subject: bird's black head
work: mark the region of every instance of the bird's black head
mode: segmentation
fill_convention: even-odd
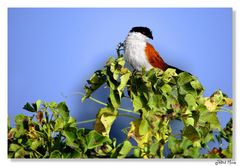
[[[129,31],[132,32],[139,32],[144,35],[150,38],[151,39],[153,39],[152,33],[150,29],[146,27],[142,27],[138,26],[140,27],[134,27]]]

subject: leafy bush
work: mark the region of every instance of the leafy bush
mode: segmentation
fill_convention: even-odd
[[[116,140],[102,135],[94,130],[89,130],[82,128],[78,129],[77,124],[75,119],[69,116],[69,111],[67,107],[64,102],[58,104],[54,102],[48,103],[39,100],[31,105],[28,103],[23,107],[28,111],[35,113],[33,116],[25,116],[22,114],[16,116],[15,119],[16,128],[8,128],[9,131],[8,136],[9,158],[77,158],[100,157],[110,156],[113,157],[122,157],[126,156],[127,150],[131,148],[130,143],[126,141],[116,147]]]
[[[223,130],[221,127],[217,116],[217,112],[222,111],[224,105],[232,106],[232,100],[219,90],[218,90],[209,97],[203,97],[204,89],[200,82],[193,76],[185,72],[177,74],[174,69],[167,69],[165,72],[154,68],[147,72],[143,67],[142,71],[136,71],[132,72],[125,66],[125,62],[118,48],[118,59],[110,58],[102,70],[97,70],[88,81],[82,101],[88,98],[104,105],[97,113],[94,129],[92,130],[77,127],[77,123],[75,119],[69,116],[69,111],[64,102],[58,104],[54,102],[49,103],[39,100],[35,103],[31,104],[27,103],[24,107],[27,111],[33,112],[33,116],[25,116],[22,114],[16,116],[15,121],[16,127],[8,127],[8,144],[9,158],[232,158],[232,118]],[[115,138],[110,138],[109,134],[113,123],[118,116],[122,116],[121,112],[128,112],[124,115],[135,119],[130,124],[129,128],[125,129],[126,139],[118,145]],[[104,103],[90,96],[102,86],[106,86],[109,90],[108,102]],[[178,120],[184,123],[184,127],[180,134],[174,136],[170,124],[170,120]],[[217,140],[220,144],[223,138],[229,145],[226,149],[217,148],[209,149],[208,143]],[[130,100],[133,106],[133,110],[121,108],[121,102],[123,98]],[[163,150],[167,145],[172,153],[164,156]],[[199,151],[204,148],[209,150],[204,154]],[[137,146],[133,146],[131,142],[136,142]],[[212,134],[218,130],[218,134]]]

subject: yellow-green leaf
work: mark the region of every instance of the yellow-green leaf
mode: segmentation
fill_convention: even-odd
[[[149,126],[148,121],[144,118],[143,118],[140,123],[139,128],[139,133],[140,135],[144,135],[148,132],[149,128]]]

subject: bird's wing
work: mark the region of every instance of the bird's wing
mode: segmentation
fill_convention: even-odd
[[[166,70],[168,66],[160,56],[159,54],[154,48],[151,44],[147,43],[145,50],[145,52],[147,56],[147,58],[149,62],[152,66],[156,68],[160,68],[160,69],[165,71]]]

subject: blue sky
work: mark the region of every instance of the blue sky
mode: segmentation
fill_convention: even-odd
[[[27,102],[33,102],[39,99],[46,101],[65,101],[68,105],[71,111],[71,115],[80,121],[94,118],[97,111],[101,106],[90,101],[81,104],[81,96],[70,95],[77,91],[82,91],[87,79],[91,76],[94,71],[102,68],[106,60],[111,56],[116,56],[116,45],[124,40],[129,30],[134,26],[148,26],[153,32],[154,40],[150,41],[159,52],[165,61],[169,64],[190,72],[197,77],[206,89],[205,94],[207,96],[211,95],[215,90],[220,89],[232,98],[232,10],[229,8],[173,8],[107,8],[71,8],[47,9],[23,8],[10,8],[8,11],[8,112],[12,122],[16,114],[23,113],[22,107]],[[223,127],[231,116],[226,113],[221,113],[219,117]],[[93,96],[104,101],[107,94],[105,90],[101,90]],[[129,123],[120,118],[114,125],[114,129],[124,126]],[[93,124],[86,124],[81,127],[88,127]],[[117,137],[122,137],[117,133],[115,133]],[[126,106],[130,105],[124,102]]]

